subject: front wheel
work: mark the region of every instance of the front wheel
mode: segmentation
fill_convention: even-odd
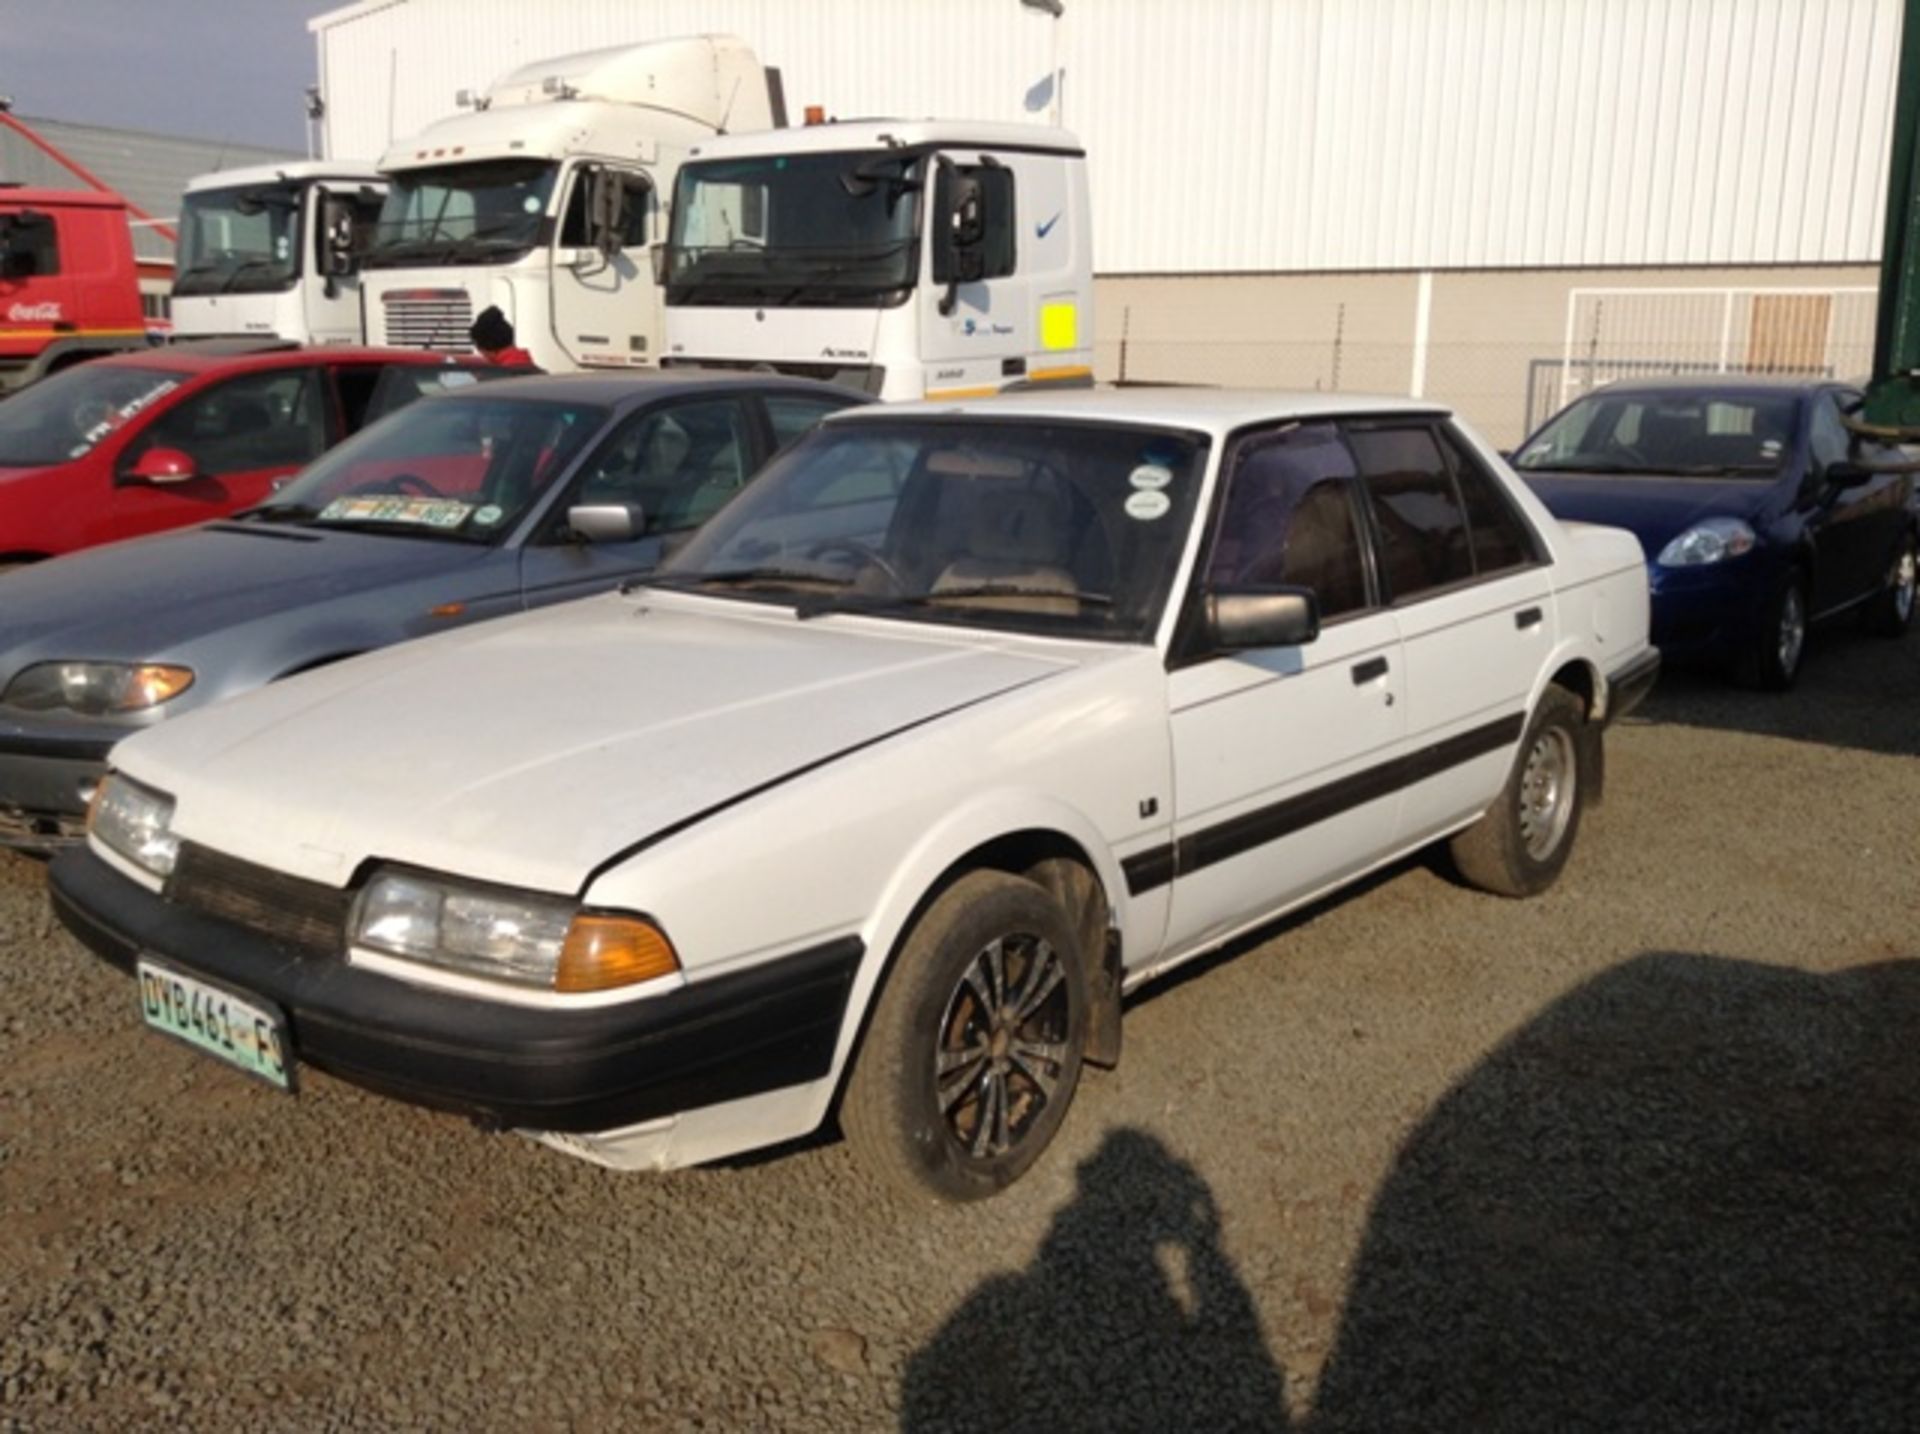
[[[1073,926],[1051,894],[1030,881],[993,870],[965,874],[937,897],[908,934],[883,988],[841,1104],[841,1127],[858,1161],[903,1192],[960,1202],[992,1195],[1027,1171],[1056,1134],[1077,1089],[1088,1029],[1088,986]]]
[[[1459,874],[1470,884],[1494,894],[1516,898],[1536,895],[1552,885],[1567,862],[1580,825],[1598,733],[1590,730],[1582,701],[1565,688],[1549,686],[1524,731],[1517,760],[1498,798],[1476,823],[1453,837],[1449,850]]]
[[[1865,608],[1864,621],[1868,631],[1883,636],[1898,638],[1905,634],[1912,622],[1916,601],[1916,586],[1920,579],[1920,541],[1909,532],[1902,539],[1881,590]]]

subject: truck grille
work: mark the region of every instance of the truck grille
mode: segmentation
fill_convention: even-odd
[[[287,875],[189,843],[183,843],[164,895],[171,902],[253,930],[283,944],[317,954],[333,954],[343,949],[352,893]]]
[[[397,290],[383,295],[384,343],[393,346],[456,352],[471,350],[472,301],[467,292],[460,289]]]

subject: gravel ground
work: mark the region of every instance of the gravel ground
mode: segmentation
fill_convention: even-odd
[[[277,1429],[1434,1428],[1909,1428],[1920,1394],[1920,725],[1920,633],[1896,647],[1838,632],[1817,643],[1802,690],[1773,700],[1678,675],[1611,742],[1609,803],[1587,825],[1568,876],[1546,899],[1520,905],[1472,894],[1412,862],[1146,994],[1129,1011],[1127,1060],[1087,1083],[1057,1147],[1026,1182],[984,1207],[910,1211],[866,1186],[836,1143],[669,1177],[619,1176],[315,1077],[293,1102],[138,1028],[131,988],[54,928],[34,864],[0,859],[0,1429],[264,1426]]]

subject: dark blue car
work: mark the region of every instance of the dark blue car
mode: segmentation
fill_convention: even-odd
[[[1901,449],[1856,440],[1841,421],[1861,395],[1843,384],[1735,375],[1613,384],[1580,399],[1555,416],[1514,452],[1514,465],[1557,517],[1627,527],[1640,538],[1649,566],[1654,642],[1668,658],[1717,660],[1750,685],[1777,690],[1791,686],[1799,673],[1809,623],[1846,613],[1858,613],[1868,630],[1896,638],[1905,632],[1913,616],[1920,526],[1913,471]]]

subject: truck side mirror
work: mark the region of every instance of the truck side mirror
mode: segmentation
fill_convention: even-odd
[[[324,273],[330,278],[352,275],[358,266],[354,232],[355,211],[351,200],[327,194],[323,199],[321,214],[321,256]]]
[[[610,259],[625,246],[625,236],[633,205],[642,193],[623,173],[607,169],[592,170],[588,183],[588,218],[590,242],[605,258]]]

